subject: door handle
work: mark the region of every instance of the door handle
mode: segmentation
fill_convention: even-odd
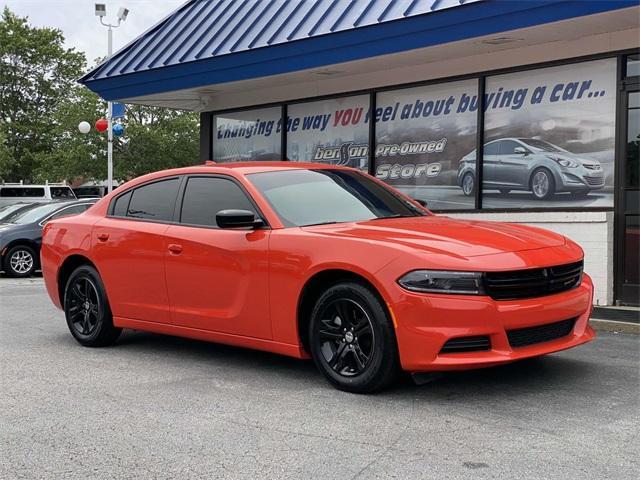
[[[109,238],[109,234],[107,233],[98,233],[97,235],[97,239],[102,242],[106,242]]]
[[[174,244],[169,244],[168,247],[169,252],[176,255],[180,254],[182,251],[182,245]]]

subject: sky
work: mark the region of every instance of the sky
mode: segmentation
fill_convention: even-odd
[[[28,16],[31,25],[53,27],[62,30],[68,47],[74,47],[78,50],[85,52],[88,64],[93,65],[95,59],[107,55],[107,28],[100,25],[99,18],[94,15],[94,3],[105,3],[107,7],[106,23],[115,23],[117,19],[116,15],[120,6],[130,9],[128,17],[113,33],[113,48],[115,52],[155,24],[187,1],[185,0],[100,0],[96,1],[92,0],[0,0],[0,10],[7,6],[19,16]]]

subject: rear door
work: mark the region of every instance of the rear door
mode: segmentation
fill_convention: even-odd
[[[490,188],[496,184],[496,175],[499,157],[499,147],[502,142],[499,140],[485,144],[483,150],[483,186],[486,188]]]
[[[250,210],[260,216],[258,209],[247,193],[235,179],[222,175],[189,176],[185,182],[180,197],[178,224],[170,225],[166,232],[167,241],[166,258],[166,275],[173,322],[177,325],[199,329],[267,339],[271,339],[268,296],[268,245],[270,230],[266,228],[255,230],[218,228],[215,216],[220,210],[231,209]]]
[[[112,201],[107,216],[96,223],[93,229],[93,249],[97,265],[105,285],[114,316],[160,323],[171,323],[164,267],[164,256],[166,249],[165,233],[173,219],[176,200],[182,177],[176,176],[153,181],[123,193]]]

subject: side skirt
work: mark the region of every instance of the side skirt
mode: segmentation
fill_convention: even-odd
[[[163,334],[242,347],[265,351],[301,359],[308,359],[309,355],[300,346],[262,339],[217,332],[173,325],[119,317],[113,317],[114,326],[118,327]]]

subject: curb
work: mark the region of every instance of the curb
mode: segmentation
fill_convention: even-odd
[[[640,335],[640,324],[631,322],[617,321],[602,319],[591,318],[589,321],[591,326],[597,331],[612,332],[619,332]]]

